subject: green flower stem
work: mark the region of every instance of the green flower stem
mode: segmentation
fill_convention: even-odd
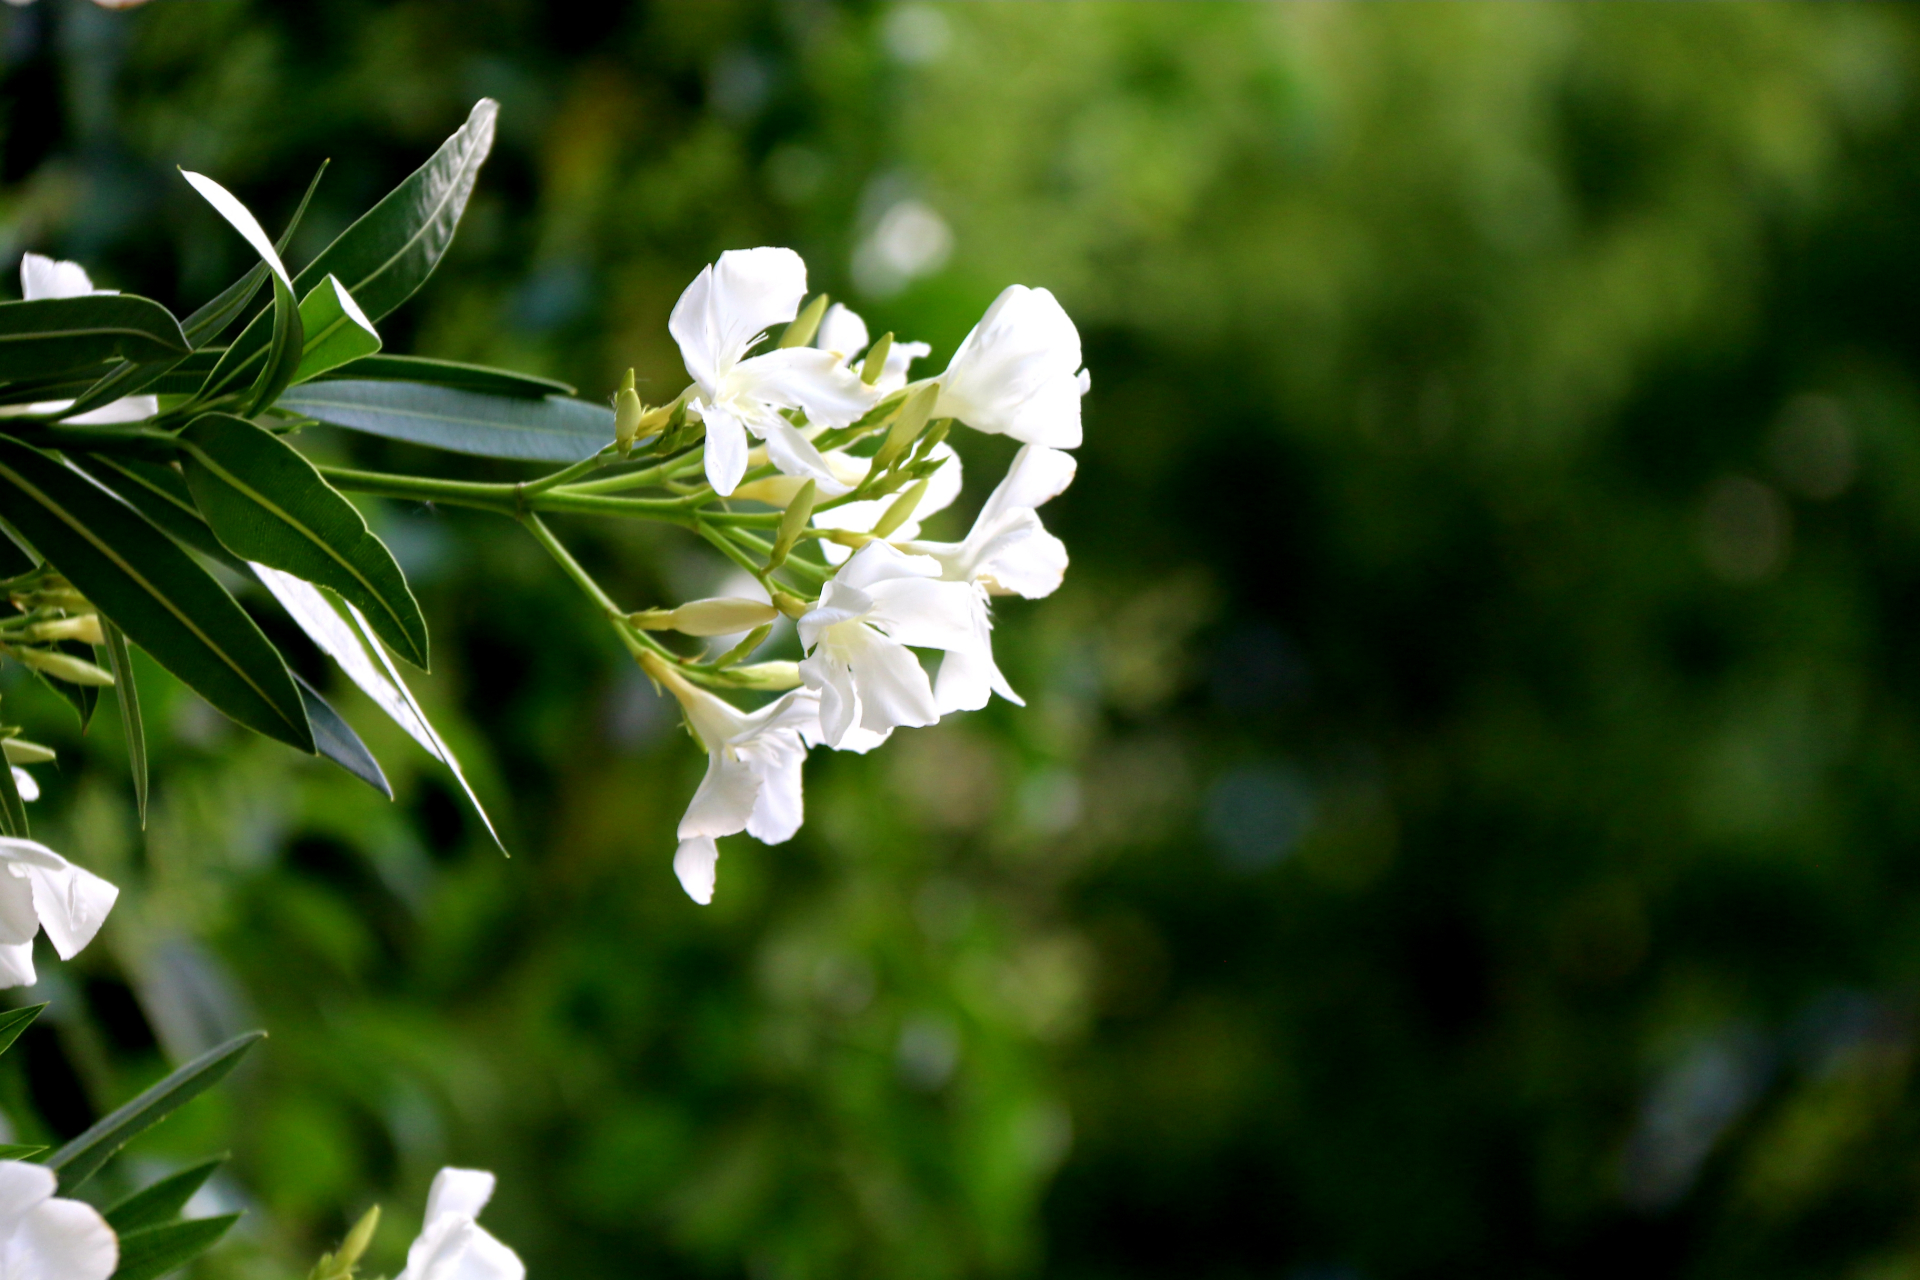
[[[322,465],[318,470],[329,482],[342,490],[429,502],[437,502],[474,507],[509,515],[516,515],[517,485],[448,480],[363,471]]]
[[[637,657],[642,651],[651,651],[678,665],[682,660],[647,634],[627,622],[625,611],[620,609],[555,536],[537,514],[526,512],[517,517],[519,521],[559,565],[563,571],[603,612],[631,654]]]
[[[609,445],[598,452],[569,466],[536,480],[524,483],[521,487],[522,494],[536,494],[568,483],[601,467],[614,457],[614,446]]]

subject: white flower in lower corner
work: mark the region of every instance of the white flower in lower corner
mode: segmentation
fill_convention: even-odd
[[[491,1172],[447,1167],[440,1170],[431,1184],[423,1229],[409,1249],[406,1268],[396,1280],[523,1280],[527,1269],[514,1251],[477,1224],[477,1217],[493,1193],[496,1179]]]
[[[56,261],[41,254],[25,253],[20,264],[23,300],[61,299],[100,294],[113,294],[118,291],[95,289],[88,274],[80,264],[69,261]],[[64,420],[73,425],[97,425],[141,421],[158,413],[157,396],[135,394]],[[7,408],[1,412],[8,414],[49,414],[59,412],[74,402],[66,400],[35,403]]]
[[[0,1161],[0,1276],[8,1280],[108,1280],[120,1262],[116,1236],[98,1210],[83,1202],[55,1197],[56,1175],[44,1166],[17,1161]]]
[[[702,905],[711,903],[716,878],[717,838],[743,831],[770,845],[790,839],[803,823],[802,769],[809,742],[818,737],[819,696],[810,689],[795,689],[757,711],[743,712],[712,693],[694,686],[666,662],[649,653],[641,658],[644,669],[677,697],[691,727],[709,754],[708,768],[679,825],[674,870],[687,894]]]
[[[689,285],[671,312],[669,327],[698,390],[687,406],[688,415],[706,424],[706,475],[716,494],[731,495],[748,466],[749,433],[765,441],[769,459],[783,473],[814,478],[824,494],[846,493],[815,447],[781,411],[800,409],[813,427],[846,425],[861,416],[878,398],[834,352],[810,347],[779,348],[749,359],[746,354],[773,326],[792,321],[807,290],[806,264],[791,249],[766,247],[725,252]]]
[[[859,369],[864,375],[860,357],[870,344],[869,330],[862,317],[843,305],[836,303],[829,307],[816,334],[814,346],[837,353],[849,368]],[[896,342],[889,345],[881,372],[872,386],[881,398],[906,386],[912,361],[931,354],[931,345],[923,342]]]
[[[1090,387],[1089,375],[1081,366],[1081,343],[1076,327],[1049,290],[1013,285],[1002,292],[956,351],[940,381],[940,394],[931,414],[935,417],[952,417],[979,431],[1007,435],[1022,442],[1062,449],[1079,447],[1082,437],[1080,401]]]
[[[0,836],[0,988],[34,984],[37,979],[32,959],[33,939],[43,928],[61,959],[72,959],[94,938],[118,897],[117,887],[77,866],[47,847],[29,839]],[[12,1278],[2,1269],[0,1277]]]
[[[798,619],[799,636],[808,655],[799,666],[805,685],[820,692],[820,737],[836,749],[867,749],[895,726],[922,726],[936,723],[940,714],[932,686],[911,646],[972,654],[989,641],[977,624],[974,586],[940,580],[940,565],[930,557],[905,555],[887,543],[876,540],[851,557],[827,585],[818,605]]]

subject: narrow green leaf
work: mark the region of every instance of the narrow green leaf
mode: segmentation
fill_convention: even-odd
[[[109,1280],[154,1280],[183,1267],[217,1243],[242,1215],[235,1213],[156,1226],[127,1232],[119,1240],[119,1266]]]
[[[230,595],[181,548],[144,517],[81,472],[44,453],[0,435],[0,509],[41,553],[132,640],[218,709],[253,730],[311,752],[313,745],[303,706],[278,653]]]
[[[304,701],[318,752],[381,793],[390,801],[393,797],[392,789],[377,760],[351,727],[297,672],[292,674]]]
[[[178,365],[185,357],[173,357],[166,360],[138,363],[124,361],[96,382],[57,415],[62,419],[72,419],[129,396],[141,393]]]
[[[104,1215],[109,1225],[120,1234],[165,1223],[177,1216],[196,1192],[225,1161],[226,1157],[222,1156],[166,1177],[125,1198],[106,1211]]]
[[[274,303],[272,311],[272,335],[265,359],[249,392],[244,414],[250,417],[269,407],[292,382],[301,359],[304,346],[304,327],[293,288],[278,275],[273,278]]]
[[[265,1031],[253,1031],[234,1038],[182,1066],[57,1150],[45,1163],[60,1176],[59,1188],[64,1193],[83,1183],[130,1140],[223,1078],[254,1044],[265,1037]]]
[[[185,355],[190,348],[176,318],[156,301],[128,294],[94,294],[68,298],[0,303],[0,381],[47,378],[68,371],[82,372],[116,359],[144,362]]]
[[[220,543],[196,505],[184,477],[174,466],[124,457],[94,454],[68,459],[186,547],[245,574],[245,562],[233,555]]]
[[[130,654],[123,633],[109,619],[101,618],[101,625],[108,664],[115,679],[115,693],[118,700],[141,828],[145,830],[148,794],[148,766],[143,722]]]
[[[92,716],[97,707],[99,689],[95,686],[79,684],[52,678],[43,672],[36,670],[33,674],[40,683],[70,705],[74,710],[83,733],[89,728]],[[54,647],[71,652],[70,646],[63,644]],[[79,658],[79,652],[72,655]]]
[[[266,339],[264,360],[252,360],[235,345],[221,358],[199,393],[202,398],[212,398],[237,389],[250,373],[253,377],[244,412],[250,417],[270,404],[291,381],[305,343],[297,295],[277,251],[250,210],[220,184],[200,174],[182,171],[183,178],[254,248],[271,274],[273,291],[270,337]],[[253,332],[253,325],[243,335]]]
[[[256,264],[219,294],[187,317],[181,326],[191,345],[197,350],[210,343],[247,308],[266,278],[268,268],[264,261]],[[277,254],[284,254],[330,162],[324,159],[310,183],[286,228],[274,246]]]
[[[506,397],[409,382],[339,380],[306,384],[280,397],[278,407],[329,424],[376,435],[478,456],[545,462],[573,462],[592,455],[614,438],[614,413],[608,407],[553,395],[537,399]]]
[[[31,1144],[0,1144],[0,1160],[28,1160],[44,1152],[48,1149],[45,1145]]]
[[[329,275],[311,290],[299,305],[305,337],[303,353],[291,380],[296,384],[377,352],[381,346],[381,339],[374,327],[336,277]]]
[[[572,396],[576,388],[560,381],[491,367],[408,355],[381,354],[362,358],[322,375],[327,379],[398,380],[430,384],[486,394],[538,399],[550,395]]]
[[[0,835],[22,839],[30,838],[30,830],[25,805],[10,765],[0,759]]]
[[[182,466],[197,505],[224,545],[243,559],[262,563],[332,589],[370,614],[379,635],[414,665],[428,667],[427,625],[395,559],[349,502],[331,487],[302,455],[278,437],[242,419],[223,414],[207,414],[196,418],[180,436],[185,449]]]
[[[38,1004],[11,1009],[0,1015],[0,1054],[4,1054],[24,1031],[47,1006],[46,1001]]]

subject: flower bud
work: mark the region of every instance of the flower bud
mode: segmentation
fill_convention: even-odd
[[[828,297],[824,293],[817,296],[803,308],[783,333],[777,344],[781,349],[805,346],[811,342],[827,309]]]
[[[55,751],[40,744],[16,738],[9,738],[0,744],[0,751],[4,752],[5,762],[10,765],[36,764],[49,762],[55,759]]]
[[[313,1280],[349,1280],[354,1276],[361,1258],[370,1244],[380,1216],[379,1205],[373,1205],[352,1227],[336,1252],[323,1256],[312,1272]]]
[[[672,611],[670,627],[688,635],[703,637],[734,634],[774,621],[780,615],[773,605],[752,599],[727,597],[702,599],[686,603]]]
[[[783,564],[802,532],[808,525],[817,496],[817,485],[813,479],[808,478],[788,504],[781,520],[775,542],[770,553],[767,567],[769,572]]]
[[[635,370],[628,368],[615,400],[615,428],[617,445],[623,454],[630,450],[638,434],[640,425],[645,414],[643,405],[635,388]]]
[[[105,643],[98,617],[92,613],[78,616],[45,621],[32,625],[27,632],[28,638],[38,641],[78,640],[91,645],[101,645]]]
[[[773,626],[769,623],[753,629],[742,641],[713,661],[712,665],[715,670],[723,670],[736,664],[756,650],[772,634]]]
[[[736,487],[732,495],[734,499],[757,501],[776,508],[788,508],[803,487],[814,482],[803,477],[776,474],[757,480],[745,482]]]
[[[729,683],[737,686],[772,691],[781,691],[798,687],[802,683],[797,662],[789,661],[772,661],[733,668],[729,673]]]
[[[873,386],[883,373],[893,340],[893,332],[888,332],[872,343],[864,359],[861,370],[861,381],[868,386]]]
[[[875,473],[888,467],[908,446],[923,428],[938,397],[938,383],[929,383],[915,392],[903,405],[882,446],[875,456],[873,467]]]
[[[45,675],[79,685],[110,686],[115,683],[112,675],[98,666],[57,650],[22,648],[8,648],[7,653]]]
[[[872,530],[875,537],[886,538],[908,521],[928,489],[929,480],[923,479],[913,484],[888,507]]]
[[[811,602],[802,600],[784,591],[776,590],[773,594],[773,602],[780,612],[791,618],[798,618],[810,610],[813,606]]]

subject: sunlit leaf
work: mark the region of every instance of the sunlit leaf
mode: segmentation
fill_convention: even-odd
[[[377,352],[381,346],[381,339],[374,327],[336,277],[328,276],[312,289],[301,302],[300,311],[305,336],[303,354],[291,380],[296,384]]]

